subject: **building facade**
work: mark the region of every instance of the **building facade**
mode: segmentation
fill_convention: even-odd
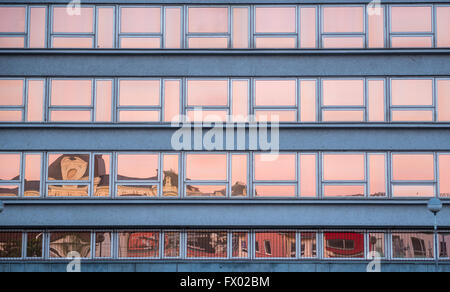
[[[60,0],[3,0],[0,6],[0,196],[6,208],[0,215],[0,271],[65,271],[70,257],[81,257],[82,271],[364,271],[375,262],[384,271],[450,271],[450,26],[450,1],[390,0],[383,1],[343,0],[290,1],[238,0],[82,0],[81,4]],[[433,232],[434,216],[427,209],[427,201],[434,197],[442,199],[443,209],[438,215],[438,233]]]

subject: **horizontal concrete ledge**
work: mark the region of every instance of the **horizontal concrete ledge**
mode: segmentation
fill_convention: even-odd
[[[315,228],[400,228],[429,229],[434,223],[434,217],[428,210],[424,202],[420,204],[374,204],[370,205],[354,204],[258,204],[209,203],[179,204],[99,204],[63,203],[57,204],[7,204],[4,211],[0,215],[0,226],[5,228],[143,228]],[[450,208],[447,203],[438,216],[438,222],[441,229],[450,228]]]
[[[298,54],[273,52],[269,54],[238,54],[230,53],[211,54],[206,51],[198,54],[169,54],[165,53],[145,54],[77,54],[73,51],[62,54],[46,54],[32,53],[0,54],[0,75],[6,77],[22,76],[33,77],[80,77],[84,76],[101,77],[176,77],[184,76],[199,77],[222,77],[226,76],[237,77],[320,77],[339,76],[346,77],[359,76],[374,77],[397,76],[410,76],[412,73],[417,76],[450,76],[450,55],[447,51],[441,54],[422,53],[418,50],[413,53],[393,54],[388,53],[368,54],[365,50],[358,53],[351,52],[336,54]]]
[[[170,262],[160,263],[138,262],[131,263],[117,262],[100,262],[94,263],[86,262],[82,262],[81,267],[81,272],[176,272],[180,273],[207,272],[217,272],[234,273],[251,272],[255,273],[278,272],[366,272],[368,261],[364,262],[331,262],[278,262],[274,263],[236,262],[221,263],[209,262]],[[0,263],[0,272],[66,272],[68,261],[57,262],[24,263]],[[403,263],[381,262],[381,272],[450,272],[450,262],[441,262],[438,268],[432,262],[426,263]],[[222,275],[215,275],[216,279]]]
[[[100,128],[88,127],[86,128],[0,128],[0,150],[5,151],[173,151],[172,138],[177,128]],[[435,127],[423,129],[409,128],[283,128],[279,130],[280,151],[450,151],[450,131],[446,128]],[[245,147],[238,149],[234,141],[238,141],[236,131],[233,143],[233,149],[226,149],[227,141],[225,133],[223,133],[223,147],[218,147],[226,150],[249,150],[249,130],[245,129]],[[191,141],[184,150],[194,149],[194,131],[190,131]],[[185,133],[184,139],[188,141],[189,133]],[[203,136],[208,135],[208,130],[202,131]],[[198,144],[202,145],[201,140]]]

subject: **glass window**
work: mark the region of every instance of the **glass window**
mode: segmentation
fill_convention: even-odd
[[[42,258],[43,256],[43,243],[44,233],[40,232],[31,232],[27,233],[27,248],[26,257],[29,258]]]
[[[438,121],[443,122],[450,122],[450,80],[437,80],[437,84],[438,106]]]
[[[24,48],[25,46],[25,41],[24,37],[12,37],[0,36],[0,48]]]
[[[95,235],[95,258],[110,258],[112,255],[112,233],[110,232],[96,232]]]
[[[364,197],[365,195],[365,186],[363,185],[326,185],[324,186],[323,195],[325,197]]]
[[[172,154],[164,154],[163,157],[163,197],[177,197],[179,194],[179,154],[170,155]]]
[[[159,110],[120,110],[119,113],[119,121],[122,122],[159,122],[160,120],[160,114]]]
[[[249,8],[245,7],[232,7],[233,18],[233,22],[232,33],[233,38],[232,40],[233,44],[233,48],[238,49],[242,49],[249,48]]]
[[[187,80],[187,102],[189,106],[228,106],[228,80]]]
[[[186,180],[201,181],[223,181],[227,180],[227,154],[186,154]]]
[[[360,181],[365,180],[365,154],[325,154],[323,157],[324,177],[323,175],[324,180],[329,181]]]
[[[410,32],[415,33],[432,32],[432,6],[425,7],[401,6],[391,6],[391,32]]]
[[[228,33],[228,7],[188,7],[188,33]]]
[[[368,14],[368,48],[384,48],[385,44],[384,37],[385,39],[385,34],[384,30],[385,26],[385,10],[383,6],[378,6],[374,8],[376,13],[372,15]]]
[[[439,257],[442,258],[450,258],[450,234],[448,233],[440,233],[438,239],[439,237],[439,248],[440,246],[439,253]]]
[[[443,154],[439,155],[439,182],[440,196],[444,198],[450,198],[450,155],[446,154]]]
[[[365,258],[365,236],[363,233],[349,232],[327,232],[323,234],[324,238],[324,258],[358,258],[362,259]]]
[[[347,48],[351,49],[352,48],[364,48],[364,39],[362,36],[348,37],[341,36],[337,37],[331,37],[327,36],[322,38],[322,44],[323,48],[340,48],[342,49]]]
[[[296,258],[296,232],[270,231],[265,231],[259,232],[258,230],[255,234],[255,242],[257,242],[260,247],[255,253],[256,258]]]
[[[348,6],[346,7],[331,6],[323,8],[323,33],[364,33],[364,7],[356,7]]]
[[[48,180],[61,181],[89,181],[89,167],[90,163],[89,160],[90,154],[49,154],[48,159]]]
[[[301,112],[301,122],[317,122],[317,104],[316,106],[317,100],[317,80],[300,80],[300,96],[301,102],[300,106]]]
[[[248,120],[249,106],[249,80],[232,80],[232,105],[233,121],[238,122],[244,122]]]
[[[134,37],[120,37],[120,48],[144,49],[147,48],[149,49],[154,48],[161,48],[161,39],[157,37],[138,37],[132,36]]]
[[[394,185],[393,188],[393,197],[419,197],[430,198],[435,196],[436,195],[435,188],[433,185]]]
[[[47,196],[48,197],[88,197],[89,195],[89,186],[87,185],[77,185],[71,184],[69,185],[48,185]]]
[[[15,80],[11,79],[4,79],[0,81],[0,106],[23,106],[24,84],[24,80],[19,79]]]
[[[114,28],[115,22],[115,9],[112,7],[98,7],[97,10],[97,48],[114,48],[115,34]]]
[[[296,154],[255,154],[255,163],[254,167],[255,175],[255,180],[260,181],[293,181],[297,179],[296,162]]]
[[[232,235],[232,257],[235,258],[248,258],[249,253],[249,236],[248,232],[233,232]]]
[[[232,175],[231,173],[232,179],[231,184],[232,192],[232,196],[244,197],[247,196],[248,185],[247,182],[247,164],[248,156],[245,154],[239,155],[241,154],[232,154],[231,162],[232,164]]]
[[[255,120],[259,122],[271,122],[275,123],[282,122],[296,122],[297,120],[297,111],[295,110],[263,110],[255,109]]]
[[[379,257],[384,258],[386,257],[385,236],[384,233],[375,232],[377,233],[372,232],[368,234],[368,238],[369,242],[368,243],[369,247],[369,251],[373,259],[374,253],[378,253]]]
[[[419,79],[411,80],[405,80],[393,79],[392,82],[392,105],[397,106],[429,106],[433,105],[433,80],[429,79],[423,80]]]
[[[323,80],[323,106],[364,106],[364,80]]]
[[[121,33],[161,33],[161,7],[121,7]]]
[[[113,86],[113,80],[96,80],[96,122],[111,122],[112,118],[112,108]]]
[[[0,258],[21,258],[22,256],[22,233],[18,232],[0,232]]]
[[[394,48],[429,48],[433,47],[433,37],[431,36],[422,37],[404,36],[398,36],[394,37],[391,37],[391,47]]]
[[[91,232],[50,232],[50,243],[49,254],[50,258],[66,258],[74,252],[77,252],[81,258],[91,258]],[[74,257],[76,256],[72,254]]]
[[[392,158],[393,168],[393,180],[398,181],[411,181],[415,180],[420,181],[434,181],[435,177],[434,172],[434,154],[393,154]]]
[[[0,33],[25,33],[26,23],[26,7],[0,7]]]
[[[160,80],[120,80],[119,85],[119,106],[156,106],[160,105]]]
[[[187,241],[186,254],[187,258],[227,258],[227,232],[223,231],[187,231]]]
[[[317,7],[300,7],[300,48],[317,48]]]
[[[24,191],[24,197],[40,197],[40,191],[41,169],[41,154],[25,154],[24,159],[25,157],[25,169],[24,176],[25,174]]]
[[[180,104],[181,84],[181,80],[164,80],[164,122],[181,121],[180,112]]]
[[[384,80],[368,80],[368,120],[371,122],[385,122],[385,91]]]
[[[369,188],[370,196],[375,197],[386,197],[386,156],[383,154],[369,154],[369,182],[370,190]]]
[[[182,8],[176,7],[166,7],[165,10],[165,48],[174,49],[181,48],[181,36],[182,38],[181,31],[182,27],[181,26],[181,18]]]
[[[180,241],[181,233],[177,231],[165,231],[164,234],[164,257],[169,258],[175,258],[180,257]]]
[[[440,6],[436,7],[436,31],[437,47],[450,47],[450,30],[448,29],[450,26],[450,6],[443,6],[439,7]]]
[[[66,7],[53,7],[53,33],[94,33],[94,8],[90,7],[80,7],[80,14],[68,15]]]
[[[254,187],[255,191],[255,197],[295,197],[297,193],[295,185],[287,185],[277,184],[275,185],[257,185]]]
[[[3,110],[5,111],[0,111],[0,122],[22,122],[23,120],[23,114],[22,110],[16,110],[18,111],[12,110]]]
[[[255,33],[296,33],[296,7],[255,7]]]
[[[119,197],[157,197],[158,195],[158,186],[156,185],[144,185],[129,184],[125,185],[118,185],[117,187],[116,196]]]
[[[260,49],[281,48],[289,49],[290,48],[292,49],[297,47],[297,41],[295,37],[287,37],[278,36],[274,37],[255,37],[255,47]]]
[[[300,157],[300,197],[317,197],[317,158],[316,154],[301,154]]]
[[[228,48],[228,43],[229,41],[227,37],[189,37],[188,40],[188,48],[194,49],[198,48],[199,49],[207,48],[212,49],[217,49]]]
[[[402,122],[406,121],[415,122],[432,122],[434,119],[434,114],[433,110],[392,110],[392,114],[391,116],[392,122]]]
[[[317,258],[317,234],[314,232],[302,232],[301,235],[301,258]]]
[[[133,232],[118,232],[119,248],[119,258],[152,258],[159,257],[159,232],[139,232],[137,231]]]
[[[110,190],[111,156],[110,154],[95,154],[94,157],[94,197],[110,197]]]
[[[92,80],[52,80],[51,83],[51,106],[92,106]]]
[[[50,121],[53,122],[91,122],[92,120],[91,111],[89,110],[84,110],[86,111],[80,110],[51,110],[50,113]]]
[[[296,80],[255,80],[255,106],[294,106],[297,104],[296,95]]]
[[[121,181],[140,181],[138,180],[154,181],[158,180],[159,170],[159,154],[119,154],[117,157],[117,179]]]
[[[432,233],[400,233],[394,232],[392,235],[392,252],[393,258],[398,259],[411,259],[415,258],[430,259],[434,258],[434,241]]]
[[[0,181],[3,181],[20,180],[21,159],[21,155],[19,154],[0,154],[0,165],[4,166],[0,168]]]
[[[204,185],[206,184],[192,184],[188,183],[187,185],[186,183],[186,196],[189,197],[225,197],[227,194],[227,187],[225,184],[209,185],[211,184]]]
[[[28,93],[27,116],[27,122],[43,122],[44,105],[44,100],[45,80],[28,80]]]

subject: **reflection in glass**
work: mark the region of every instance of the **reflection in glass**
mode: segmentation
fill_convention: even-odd
[[[21,122],[23,119],[21,110],[7,110],[3,111],[0,111],[0,122]]]
[[[314,232],[302,232],[301,235],[301,258],[316,258],[317,256],[317,234]]]
[[[353,37],[323,37],[322,45],[324,49],[325,48],[364,48],[364,38],[361,36],[357,36]]]
[[[425,79],[405,80],[393,79],[392,82],[392,105],[397,106],[429,106],[433,105],[433,79]]]
[[[260,248],[255,250],[255,254],[256,258],[296,258],[296,232],[287,232],[265,231],[263,232],[255,232],[255,243]]]
[[[233,19],[232,33],[233,39],[233,49],[242,49],[249,48],[249,8],[245,7],[232,7]]]
[[[94,38],[92,37],[54,37],[53,36],[52,41],[53,48],[93,48],[94,44]]]
[[[439,155],[439,184],[440,196],[444,198],[450,198],[450,155],[445,155],[441,154],[443,155]]]
[[[255,33],[296,33],[296,7],[255,7]]]
[[[30,7],[29,40],[29,48],[46,48],[46,29],[47,25],[46,21],[47,7]]]
[[[159,232],[119,232],[119,258],[153,258],[159,256]]]
[[[160,120],[160,111],[158,110],[148,110],[150,111],[144,110],[119,110],[119,121],[122,122],[159,122]]]
[[[295,197],[297,192],[296,190],[296,186],[294,185],[256,185],[255,188],[255,196],[258,197]]]
[[[210,181],[214,180],[219,181],[223,181],[227,180],[227,154],[186,154],[186,180],[201,181]]]
[[[331,6],[329,7],[323,7],[323,33],[364,33],[364,7],[354,7],[350,6],[344,7]]]
[[[255,80],[255,102],[256,106],[296,106],[296,80]]]
[[[364,110],[323,110],[322,113],[322,121],[325,122],[364,122]]]
[[[48,171],[48,180],[63,181],[85,181],[89,180],[89,154],[49,154]]]
[[[249,104],[249,80],[232,80],[232,105],[233,121],[238,122],[244,122],[248,120]]]
[[[385,240],[385,235],[384,233],[380,233],[376,232],[378,233],[369,233],[368,241],[369,247],[369,251],[372,252],[377,252],[381,258],[385,258],[386,257]],[[373,254],[370,255],[373,256]]]
[[[120,7],[121,19],[121,26],[120,33],[161,33],[161,8],[157,7]]]
[[[195,49],[193,48],[204,49],[202,48],[215,49],[228,48],[228,44],[229,40],[227,37],[192,37],[188,38],[188,48]]]
[[[227,258],[227,232],[225,231],[221,232],[221,231],[216,232],[208,231],[187,231],[187,248],[186,252],[187,258]]]
[[[442,258],[450,258],[450,233],[440,233],[438,237],[439,239],[439,248],[440,246],[439,253],[439,257]]]
[[[114,31],[115,9],[112,7],[97,7],[97,48],[114,48],[114,35],[115,35]]]
[[[181,48],[181,12],[181,8],[177,7],[166,7],[165,10],[165,48],[174,49]]]
[[[371,122],[385,122],[385,97],[384,80],[368,80],[368,120]]]
[[[51,110],[50,113],[50,121],[55,122],[91,122],[92,118],[91,117],[91,111],[89,110],[81,111],[83,110],[75,110],[71,111],[67,110]]]
[[[260,181],[291,181],[296,180],[296,154],[255,154],[255,164],[254,168],[255,174],[255,180]]]
[[[28,88],[27,121],[30,122],[43,122],[44,102],[44,98],[45,80],[28,80]]]
[[[386,196],[386,156],[383,154],[369,154],[369,182],[370,188],[369,192],[370,196],[375,197],[382,197]]]
[[[255,37],[255,48],[263,49],[278,48],[283,48],[287,49],[292,48],[296,48],[297,44],[297,39],[294,37]]]
[[[423,181],[433,181],[435,177],[434,172],[434,154],[392,154],[393,174],[393,180],[398,181],[410,181],[414,180]]]
[[[187,80],[187,101],[189,106],[228,106],[228,80]]]
[[[110,197],[110,172],[111,154],[95,154],[94,157],[94,197]]]
[[[66,7],[53,7],[53,33],[94,33],[94,25],[93,27],[94,19],[94,8],[90,7],[80,7],[80,14],[68,15]]]
[[[232,257],[235,258],[248,258],[249,243],[248,240],[249,236],[247,232],[233,232],[232,235]]]
[[[384,7],[380,6],[381,7],[376,7],[378,13],[372,15],[368,15],[368,48],[382,48],[385,46],[384,41],[385,35],[384,30],[385,26],[384,22],[385,16],[385,11]]]
[[[89,196],[89,186],[85,185],[48,185],[47,197],[85,197]]]
[[[180,257],[180,232],[174,231],[165,231],[164,234],[164,257],[170,257],[174,258],[176,257]]]
[[[232,197],[238,196],[242,196],[243,197],[247,196],[247,161],[248,157],[246,154],[240,155],[236,154],[232,154],[232,176],[231,180],[232,186]]]
[[[365,193],[365,186],[363,185],[325,185],[324,188],[324,192],[323,196],[326,197],[364,197]]]
[[[317,118],[316,99],[317,101],[316,93],[317,89],[316,86],[316,80],[300,80],[300,96],[301,100],[300,104],[301,114],[301,122],[317,122]]]
[[[324,258],[364,258],[365,244],[364,233],[338,232],[333,233],[329,232],[330,233],[324,233]]]
[[[159,154],[118,154],[117,159],[117,179],[121,181],[149,180],[154,181],[158,181],[159,171]]]
[[[177,197],[179,194],[179,155],[174,155],[164,154],[163,157],[163,197]]]
[[[450,79],[446,80],[437,80],[437,88],[438,102],[437,100],[438,106],[438,121],[441,122],[450,122]]]
[[[156,106],[160,105],[160,80],[119,80],[119,106]]]
[[[361,181],[365,179],[365,154],[324,154],[323,159],[324,174],[323,176],[324,180],[329,181]]]
[[[259,122],[270,122],[274,123],[281,122],[296,122],[297,120],[297,111],[295,110],[255,110],[255,120]]]
[[[227,194],[226,185],[203,185],[187,184],[186,187],[186,196],[191,197],[225,197]]]
[[[41,168],[41,154],[25,154],[25,172],[24,195],[26,197],[36,197],[40,196],[40,190]]]
[[[435,195],[435,187],[431,185],[394,185],[393,188],[393,197],[434,197]]]
[[[416,258],[434,258],[434,241],[432,233],[392,233],[392,250],[393,258],[409,259]]]
[[[364,80],[323,80],[323,106],[364,106]]]
[[[188,33],[228,33],[228,8],[224,7],[188,7]]]
[[[450,30],[448,29],[450,26],[450,6],[445,6],[439,7],[440,6],[436,7],[436,31],[437,47],[450,47]]]
[[[25,46],[25,38],[23,37],[7,37],[1,36],[0,39],[0,48],[24,48]]]
[[[406,121],[413,122],[433,122],[434,120],[434,115],[433,110],[392,110],[392,113],[391,118],[392,122],[408,122]]]
[[[110,258],[112,254],[111,255],[112,247],[112,242],[111,235],[113,235],[109,232],[96,232],[95,235],[95,258]]]
[[[96,83],[96,122],[111,122],[112,116],[112,108],[113,86],[113,80],[97,80]]]
[[[164,121],[166,122],[179,121],[180,119],[179,114],[180,116],[180,92],[181,84],[180,80],[165,80],[164,83]]]
[[[0,7],[0,33],[25,33],[26,21],[26,7]]]
[[[391,6],[391,32],[403,32],[417,33],[432,32],[432,6],[424,7],[400,6]]]
[[[0,106],[19,106],[23,105],[24,80],[20,80],[2,79],[0,82]]]
[[[91,106],[92,102],[92,80],[51,80],[51,106]]]
[[[120,37],[120,48],[141,49],[152,49],[161,48],[161,38],[159,37]]]
[[[19,185],[1,185],[0,183],[0,197],[17,197],[19,194]]]
[[[301,192],[300,197],[317,197],[317,156],[314,154],[300,154],[300,190]]]
[[[91,258],[91,232],[50,232],[50,252],[49,254],[50,258],[67,258],[71,252],[77,252],[83,258]]]
[[[21,155],[19,154],[0,154],[0,165],[2,166],[0,169],[0,181],[3,180],[9,181],[12,180],[19,180],[20,178],[20,173]]]
[[[43,256],[43,243],[44,233],[40,232],[31,232],[27,233],[27,247],[26,257],[29,258],[42,258]]]
[[[432,36],[422,37],[411,37],[400,36],[396,37],[391,37],[391,47],[394,48],[431,48],[433,45],[433,38]]]
[[[157,197],[158,195],[158,186],[154,185],[120,185],[118,186],[117,187],[117,191],[116,195],[119,197]]]
[[[0,232],[0,258],[21,258],[22,256],[22,233],[18,232]]]
[[[317,36],[317,7],[301,7],[300,10],[300,48],[317,48],[316,34]]]

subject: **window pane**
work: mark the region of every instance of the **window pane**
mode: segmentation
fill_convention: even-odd
[[[21,258],[22,256],[22,233],[18,232],[0,232],[0,258]]]
[[[434,258],[434,241],[432,233],[392,233],[392,250],[393,258],[405,259],[416,258]]]
[[[353,7],[349,6],[347,7],[323,7],[323,33],[364,33],[364,7]]]
[[[300,197],[317,197],[317,156],[314,154],[301,154],[300,157],[300,184],[301,192]]]
[[[325,185],[324,188],[324,197],[364,197],[365,193],[365,186],[363,185]]]
[[[165,7],[165,19],[166,17],[165,23],[166,27],[165,28],[165,48],[175,49],[177,48],[181,48],[181,8],[174,7],[176,8]]]
[[[237,49],[240,48],[249,48],[249,8],[237,8],[232,8],[233,14],[233,29],[232,33],[233,39],[233,48]]]
[[[53,12],[53,33],[93,33],[94,13],[94,8],[88,7],[81,7],[80,10],[81,11],[80,15],[68,15],[66,7],[54,7]]]
[[[369,172],[370,176],[369,178],[370,192],[370,196],[375,197],[382,197],[386,196],[386,156],[383,154],[369,154]]]
[[[195,48],[202,49],[206,48],[211,49],[217,49],[228,48],[228,44],[229,40],[227,37],[190,37],[192,38],[188,38],[188,48],[195,49]]]
[[[164,154],[163,157],[163,197],[175,197],[179,195],[178,191],[179,189],[179,155],[174,155]]]
[[[424,181],[431,181],[435,179],[434,170],[434,154],[392,154],[393,172],[393,180],[398,181],[403,181],[401,180],[409,181],[413,180]]]
[[[301,258],[316,258],[317,256],[317,234],[314,232],[302,232],[301,235]]]
[[[258,106],[294,106],[297,104],[296,99],[296,80],[255,80],[255,104]]]
[[[111,255],[112,247],[112,237],[111,239],[112,234],[109,232],[96,232],[95,235],[95,258],[110,258],[112,254]]]
[[[224,7],[188,7],[188,33],[228,33],[228,8]]]
[[[369,233],[369,250],[371,253],[375,252],[378,253],[381,258],[385,258],[386,256],[385,238],[385,234],[383,233]],[[374,254],[371,254],[371,256],[374,256]]]
[[[85,181],[89,180],[89,154],[49,154],[48,159],[49,159],[48,166],[48,180],[67,181]]]
[[[186,180],[202,181],[209,180],[223,181],[227,180],[227,154],[187,154],[186,159]]]
[[[40,232],[34,232],[30,233],[31,232],[27,233],[27,252],[26,257],[29,258],[42,258],[43,256],[43,241],[44,233]]]
[[[440,196],[445,198],[449,198],[450,196],[450,155],[439,155],[439,180]]]
[[[187,231],[187,258],[227,258],[227,232],[192,231]]]
[[[48,185],[47,196],[48,197],[88,197],[89,195],[89,186],[85,185]]]
[[[50,121],[55,122],[91,122],[92,118],[91,117],[91,112],[90,110],[84,111],[77,111],[57,110],[54,110],[50,111]]]
[[[317,120],[316,114],[317,114],[316,104],[317,100],[316,95],[316,80],[300,80],[300,92],[301,106],[300,104],[301,112],[301,122],[316,122]]]
[[[120,106],[156,106],[160,105],[160,80],[120,80],[119,85],[119,102]]]
[[[317,7],[301,7],[300,10],[300,39],[301,45],[300,43],[301,48],[317,48],[317,22],[316,17],[317,19],[316,13]]]
[[[233,232],[232,235],[232,257],[235,258],[248,258],[249,253],[248,255],[249,246],[248,237],[249,237],[247,232]]]
[[[20,180],[20,175],[21,155],[19,154],[0,154],[0,165],[4,166],[0,168],[0,181],[3,180]],[[4,167],[7,166],[9,167]]]
[[[255,117],[256,121],[261,122],[274,122],[272,123],[281,122],[296,122],[297,120],[297,111],[295,110],[281,110],[275,111],[277,110],[255,110]]]
[[[0,122],[19,122],[23,121],[23,114],[21,110],[17,111],[10,110],[6,110],[4,111],[0,111]]]
[[[374,8],[376,12],[375,15],[368,15],[368,44],[369,48],[384,48],[384,40],[385,36],[384,31],[385,26],[384,22],[385,16],[385,12],[384,7],[379,7]]]
[[[161,48],[161,38],[157,37],[121,37],[120,40],[120,48],[140,49],[144,49]]]
[[[226,191],[227,186],[225,184],[221,185],[201,185],[187,184],[186,187],[186,196],[189,197],[225,197],[227,194],[227,189]]]
[[[0,197],[18,197],[19,195],[19,185],[0,185]]]
[[[180,80],[165,80],[164,83],[164,122],[180,121],[180,85]]]
[[[164,257],[180,257],[180,232],[172,231],[165,231],[164,234]]]
[[[160,114],[159,110],[148,111],[142,110],[135,111],[131,110],[120,110],[119,113],[119,121],[122,122],[159,122],[160,120]]]
[[[119,232],[118,236],[119,242],[119,258],[151,258],[159,256],[159,232]]]
[[[26,7],[0,7],[0,33],[25,33],[26,11]]]
[[[53,48],[93,48],[94,46],[94,41],[93,37],[53,37]]]
[[[396,6],[392,6],[391,9],[391,28],[392,32],[413,32],[417,33],[424,32],[432,32],[432,7],[416,7]]]
[[[385,122],[385,97],[384,80],[368,80],[368,100],[369,122]]]
[[[364,80],[323,80],[323,105],[328,106],[364,106]]]
[[[187,115],[188,121],[193,122],[225,122],[227,121],[228,111],[226,110],[205,110],[199,109],[201,110],[187,110]]]
[[[157,7],[121,7],[121,33],[161,33],[161,8]]]
[[[24,80],[0,80],[0,106],[19,106],[23,105]]]
[[[29,38],[29,48],[46,48],[46,29],[47,25],[46,20],[47,8],[43,7],[31,7],[30,10]]]
[[[45,85],[45,80],[28,80],[28,97],[27,120],[29,122],[43,122],[44,95]]]
[[[440,233],[438,239],[439,237],[439,247],[440,245],[439,253],[439,257],[442,258],[449,258],[450,252],[450,234],[448,233]]]
[[[248,185],[247,184],[247,163],[248,157],[246,154],[242,155],[236,154],[232,154],[232,196],[247,196]]]
[[[91,258],[91,232],[51,232],[50,235],[50,258],[67,258],[71,252],[76,252],[83,258]]]
[[[432,110],[415,110],[417,111],[411,110],[392,110],[392,122],[400,122],[404,121],[419,122],[430,122],[434,121],[434,114]]]
[[[408,37],[401,36],[397,37],[391,37],[391,47],[394,48],[431,48],[433,45],[433,39],[431,36],[427,37]]]
[[[265,232],[255,232],[255,242],[259,246],[259,250],[256,250],[255,253],[256,258],[296,258],[296,232],[285,232],[267,231]]]
[[[255,7],[255,33],[296,33],[296,7]]]
[[[294,37],[255,37],[255,47],[258,48],[262,49],[277,48],[285,48],[287,49],[292,48],[296,48],[297,46],[297,39]]]
[[[96,83],[96,122],[111,122],[112,110],[112,102],[113,80],[97,80]]]
[[[233,121],[238,122],[243,122],[248,120],[249,106],[249,80],[232,80],[232,105]]]
[[[433,82],[430,78],[429,80],[392,80],[392,104],[395,106],[401,106],[418,105],[429,106],[433,105]]]
[[[329,181],[360,181],[365,180],[365,158],[364,154],[325,154],[323,157],[324,176],[324,180]]]
[[[341,37],[323,37],[323,41],[322,44],[323,48],[364,48],[364,39],[361,35],[361,37],[357,36],[353,37],[345,37],[339,36]]]
[[[115,9],[112,7],[105,7],[103,8],[98,8],[97,13],[98,13],[97,20],[97,30],[98,28],[97,37],[97,48],[114,48],[114,40],[115,36],[114,27],[115,14],[114,16]]]
[[[446,6],[448,7],[436,7],[436,29],[437,47],[450,47],[450,30],[448,29],[450,26],[450,7]]]
[[[322,121],[325,122],[364,122],[364,111],[362,110],[350,110],[346,111],[342,110],[323,110],[322,117]]]
[[[365,258],[365,242],[363,233],[342,232],[338,232],[334,233],[329,232],[324,234],[324,258]]]
[[[117,191],[116,195],[119,197],[157,197],[158,195],[158,186],[154,185],[119,185],[121,186],[117,186]]]
[[[51,106],[92,106],[92,80],[52,80],[51,83],[52,84],[51,91]]]
[[[393,196],[396,197],[423,197],[425,198],[430,197],[434,197],[435,195],[435,187],[433,186],[410,185],[409,185],[397,185],[393,186]]]
[[[40,191],[41,169],[41,154],[25,154],[25,168],[24,197],[36,197],[40,196]]]
[[[450,80],[438,80],[437,83],[438,106],[438,121],[445,122],[446,122],[450,121]]]
[[[294,185],[258,185],[256,186],[255,187],[255,197],[294,197],[297,195],[296,186]]]
[[[117,179],[120,180],[154,180],[152,181],[158,180],[159,168],[159,154],[119,154],[117,164]]]
[[[255,154],[255,164],[254,168],[255,176],[255,180],[260,181],[293,181],[297,179],[296,170],[296,154]]]
[[[228,80],[187,80],[188,91],[187,96],[189,106],[228,106]]]
[[[94,171],[94,197],[110,197],[110,172],[111,154],[95,154],[94,157],[94,164],[95,162]]]

